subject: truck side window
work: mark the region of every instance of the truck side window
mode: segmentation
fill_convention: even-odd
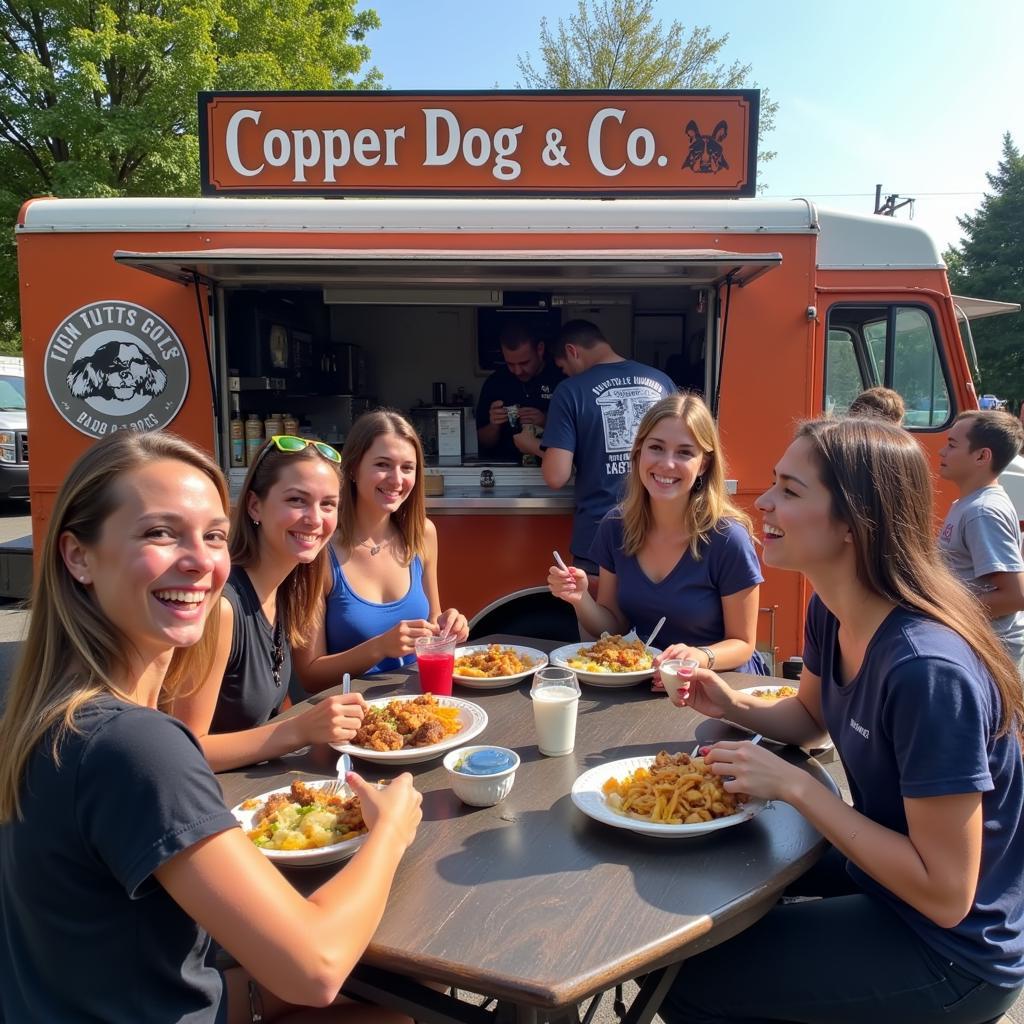
[[[836,304],[828,310],[824,400],[825,412],[845,413],[856,393],[871,386],[884,385],[900,393],[908,407],[903,426],[911,429],[938,429],[951,419],[950,393],[931,314],[925,306],[869,304]]]
[[[865,388],[858,363],[855,345],[855,335],[844,327],[829,329],[826,364],[825,411],[830,414],[835,411],[840,413],[846,411],[854,398]]]

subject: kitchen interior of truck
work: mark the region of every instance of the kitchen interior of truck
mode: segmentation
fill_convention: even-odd
[[[267,420],[276,433],[290,428],[341,446],[354,420],[363,410],[384,405],[408,414],[422,437],[429,467],[442,467],[449,484],[478,483],[481,469],[502,467],[504,481],[545,496],[538,468],[511,473],[516,466],[479,458],[474,413],[483,380],[502,364],[499,335],[509,321],[523,322],[538,340],[551,341],[563,323],[578,317],[594,321],[619,353],[663,370],[681,387],[704,393],[714,403],[728,292],[778,264],[778,254],[738,254],[712,250],[630,251],[415,251],[246,250],[181,253],[117,253],[116,260],[186,284],[210,287],[213,330],[213,369],[217,383],[222,458],[237,485],[253,446],[243,442],[263,437]]]

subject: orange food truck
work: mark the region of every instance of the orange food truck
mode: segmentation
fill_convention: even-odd
[[[943,261],[926,232],[891,218],[830,213],[809,202],[755,200],[757,92],[702,93],[204,94],[200,98],[203,199],[38,199],[25,204],[17,224],[29,430],[33,438],[29,485],[37,546],[68,465],[90,442],[112,430],[170,428],[215,453],[236,490],[264,434],[296,431],[340,444],[360,411],[381,403],[410,413],[428,452],[428,513],[439,528],[442,600],[462,608],[481,631],[537,632],[537,615],[553,615],[544,584],[553,547],[567,551],[573,505],[572,486],[551,492],[538,467],[480,459],[473,408],[485,377],[501,363],[498,333],[509,320],[525,320],[541,338],[576,316],[595,321],[620,353],[665,370],[680,385],[702,389],[717,416],[738,501],[750,510],[800,419],[843,410],[864,386],[887,384],[905,396],[908,427],[934,457],[953,415],[978,404]],[[759,647],[776,661],[800,652],[807,586],[797,575],[768,571],[761,592]],[[940,493],[940,512],[954,495]]]

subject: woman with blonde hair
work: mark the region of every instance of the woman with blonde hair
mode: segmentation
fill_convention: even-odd
[[[344,672],[365,675],[396,669],[412,661],[416,638],[449,633],[463,640],[468,633],[467,619],[454,608],[441,611],[438,582],[438,542],[436,529],[425,513],[423,450],[412,424],[394,410],[380,409],[362,415],[354,424],[342,452],[342,484],[338,529],[329,548],[330,572],[322,614],[308,644],[296,653],[296,668],[303,685],[313,693],[335,684]]]
[[[627,632],[631,626],[646,637],[663,614],[667,619],[659,638],[665,647],[657,663],[673,658],[694,658],[700,665],[763,674],[766,670],[755,648],[761,572],[751,536],[750,518],[733,504],[726,493],[724,459],[714,420],[701,398],[692,394],[674,394],[654,404],[644,416],[634,440],[623,503],[609,512],[599,526],[590,556],[600,567],[596,600],[587,591],[587,579],[580,569],[550,567],[548,581],[552,594],[572,604],[583,628],[591,634]]]
[[[298,715],[275,720],[288,694],[293,650],[301,649],[311,623],[318,618],[328,565],[326,548],[337,524],[340,454],[326,443],[282,434],[267,441],[251,464],[233,511],[229,547],[233,567],[220,604],[220,639],[215,663],[204,684],[172,703],[169,709],[197,735],[214,770],[220,771],[273,758],[313,743],[345,742],[360,728],[365,702],[359,694],[333,695]]]
[[[685,962],[659,1014],[670,1024],[703,1024],[763,1020],[824,1024],[861,1022],[981,1024],[997,1020],[1015,1001],[1024,983],[1024,823],[1024,765],[1021,758],[1024,700],[1017,670],[993,632],[982,605],[946,569],[934,538],[931,474],[924,454],[911,434],[876,417],[806,423],[776,465],[774,485],[756,501],[764,522],[764,561],[771,567],[803,573],[814,592],[807,610],[803,669],[797,695],[771,703],[732,689],[712,672],[699,670],[672,695],[675,701],[791,744],[812,745],[830,733],[851,786],[852,805],[794,763],[747,741],[714,744],[704,758],[729,791],[792,804],[833,846],[791,894],[819,898],[781,904],[739,936]],[[735,985],[737,964],[743,964],[743,985]]]
[[[350,775],[371,831],[365,844],[344,869],[304,900],[242,832],[224,805],[217,781],[193,735],[179,722],[157,709],[159,702],[209,671],[218,639],[217,603],[229,571],[227,493],[224,477],[209,458],[172,434],[123,431],[99,441],[74,463],[55,501],[39,560],[30,625],[0,730],[0,1020],[105,1021],[122,1024],[185,1020],[206,1024],[294,1019],[295,1004],[328,1007],[379,924],[395,870],[420,821],[420,799],[406,774],[381,791]],[[205,963],[211,934],[243,965],[221,974]],[[302,1019],[340,1021],[347,1010],[339,1005]]]

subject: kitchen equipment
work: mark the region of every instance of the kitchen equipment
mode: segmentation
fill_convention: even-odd
[[[429,462],[438,465],[462,465],[464,453],[464,419],[473,416],[473,410],[469,407],[446,407],[431,405],[410,409],[410,418],[421,439],[425,457]]]
[[[341,343],[329,345],[330,378],[334,390],[341,394],[359,394],[365,390],[365,353],[359,345]]]
[[[372,397],[349,394],[339,394],[330,396],[322,401],[328,404],[330,408],[330,421],[337,426],[338,437],[331,439],[336,440],[346,437],[351,430],[354,421],[376,404]]]

